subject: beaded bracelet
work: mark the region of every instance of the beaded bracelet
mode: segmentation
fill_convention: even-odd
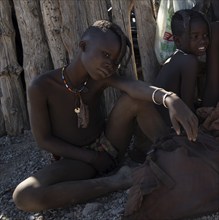
[[[155,93],[160,90],[162,90],[162,88],[157,88],[153,91],[152,95],[152,99],[153,103],[157,105],[161,105],[163,103],[160,103],[156,102],[155,97]]]
[[[167,97],[173,95],[171,94],[175,94],[172,92],[168,92],[164,94],[166,95],[163,96],[162,102],[164,107],[167,108],[169,107],[165,104],[167,103],[165,102]]]

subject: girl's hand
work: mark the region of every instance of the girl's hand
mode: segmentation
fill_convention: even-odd
[[[108,153],[104,152],[94,152],[96,153],[96,157],[95,158],[91,163],[92,166],[100,173],[105,173],[110,171],[114,168],[115,168],[116,165],[114,160],[110,157]]]
[[[183,127],[186,132],[187,136],[190,141],[196,141],[197,136],[198,132],[198,119],[194,113],[189,108],[176,94],[172,94],[174,95],[167,96],[165,102],[169,110],[170,119],[174,129],[178,135],[181,133],[180,129],[180,125]]]

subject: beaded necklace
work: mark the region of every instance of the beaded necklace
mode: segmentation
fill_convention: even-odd
[[[62,79],[66,88],[71,92],[77,94],[77,93],[81,93],[86,87],[87,81],[85,81],[80,89],[71,88],[73,89],[71,89],[67,83],[67,82],[64,75],[64,71],[66,67],[65,65],[62,69]]]
[[[61,77],[65,86],[69,92],[73,93],[76,97],[75,98],[75,102],[74,111],[77,115],[78,121],[78,128],[86,128],[89,122],[89,115],[88,106],[84,104],[81,96],[82,91],[84,93],[88,91],[87,86],[86,88],[87,83],[87,79],[83,84],[82,87],[78,89],[74,88],[70,88],[70,86],[68,85],[64,75],[64,70],[65,70],[67,66],[64,66],[62,69],[61,73]]]

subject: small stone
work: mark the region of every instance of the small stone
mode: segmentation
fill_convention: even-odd
[[[90,203],[86,204],[86,205],[82,212],[83,216],[87,216],[91,214],[101,208],[102,205],[99,203]]]
[[[35,219],[34,215],[30,215],[29,217],[28,215],[28,220],[34,220]]]

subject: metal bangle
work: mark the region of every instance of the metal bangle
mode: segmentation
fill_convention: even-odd
[[[156,102],[155,97],[156,92],[160,90],[162,90],[162,88],[157,88],[153,91],[152,95],[152,99],[153,103],[157,105],[161,105],[163,103],[160,103]]]
[[[175,94],[172,92],[168,92],[164,94],[166,95],[163,96],[162,102],[164,107],[167,108],[169,107],[165,104],[167,103],[165,102],[167,97],[173,95],[171,94]]]

